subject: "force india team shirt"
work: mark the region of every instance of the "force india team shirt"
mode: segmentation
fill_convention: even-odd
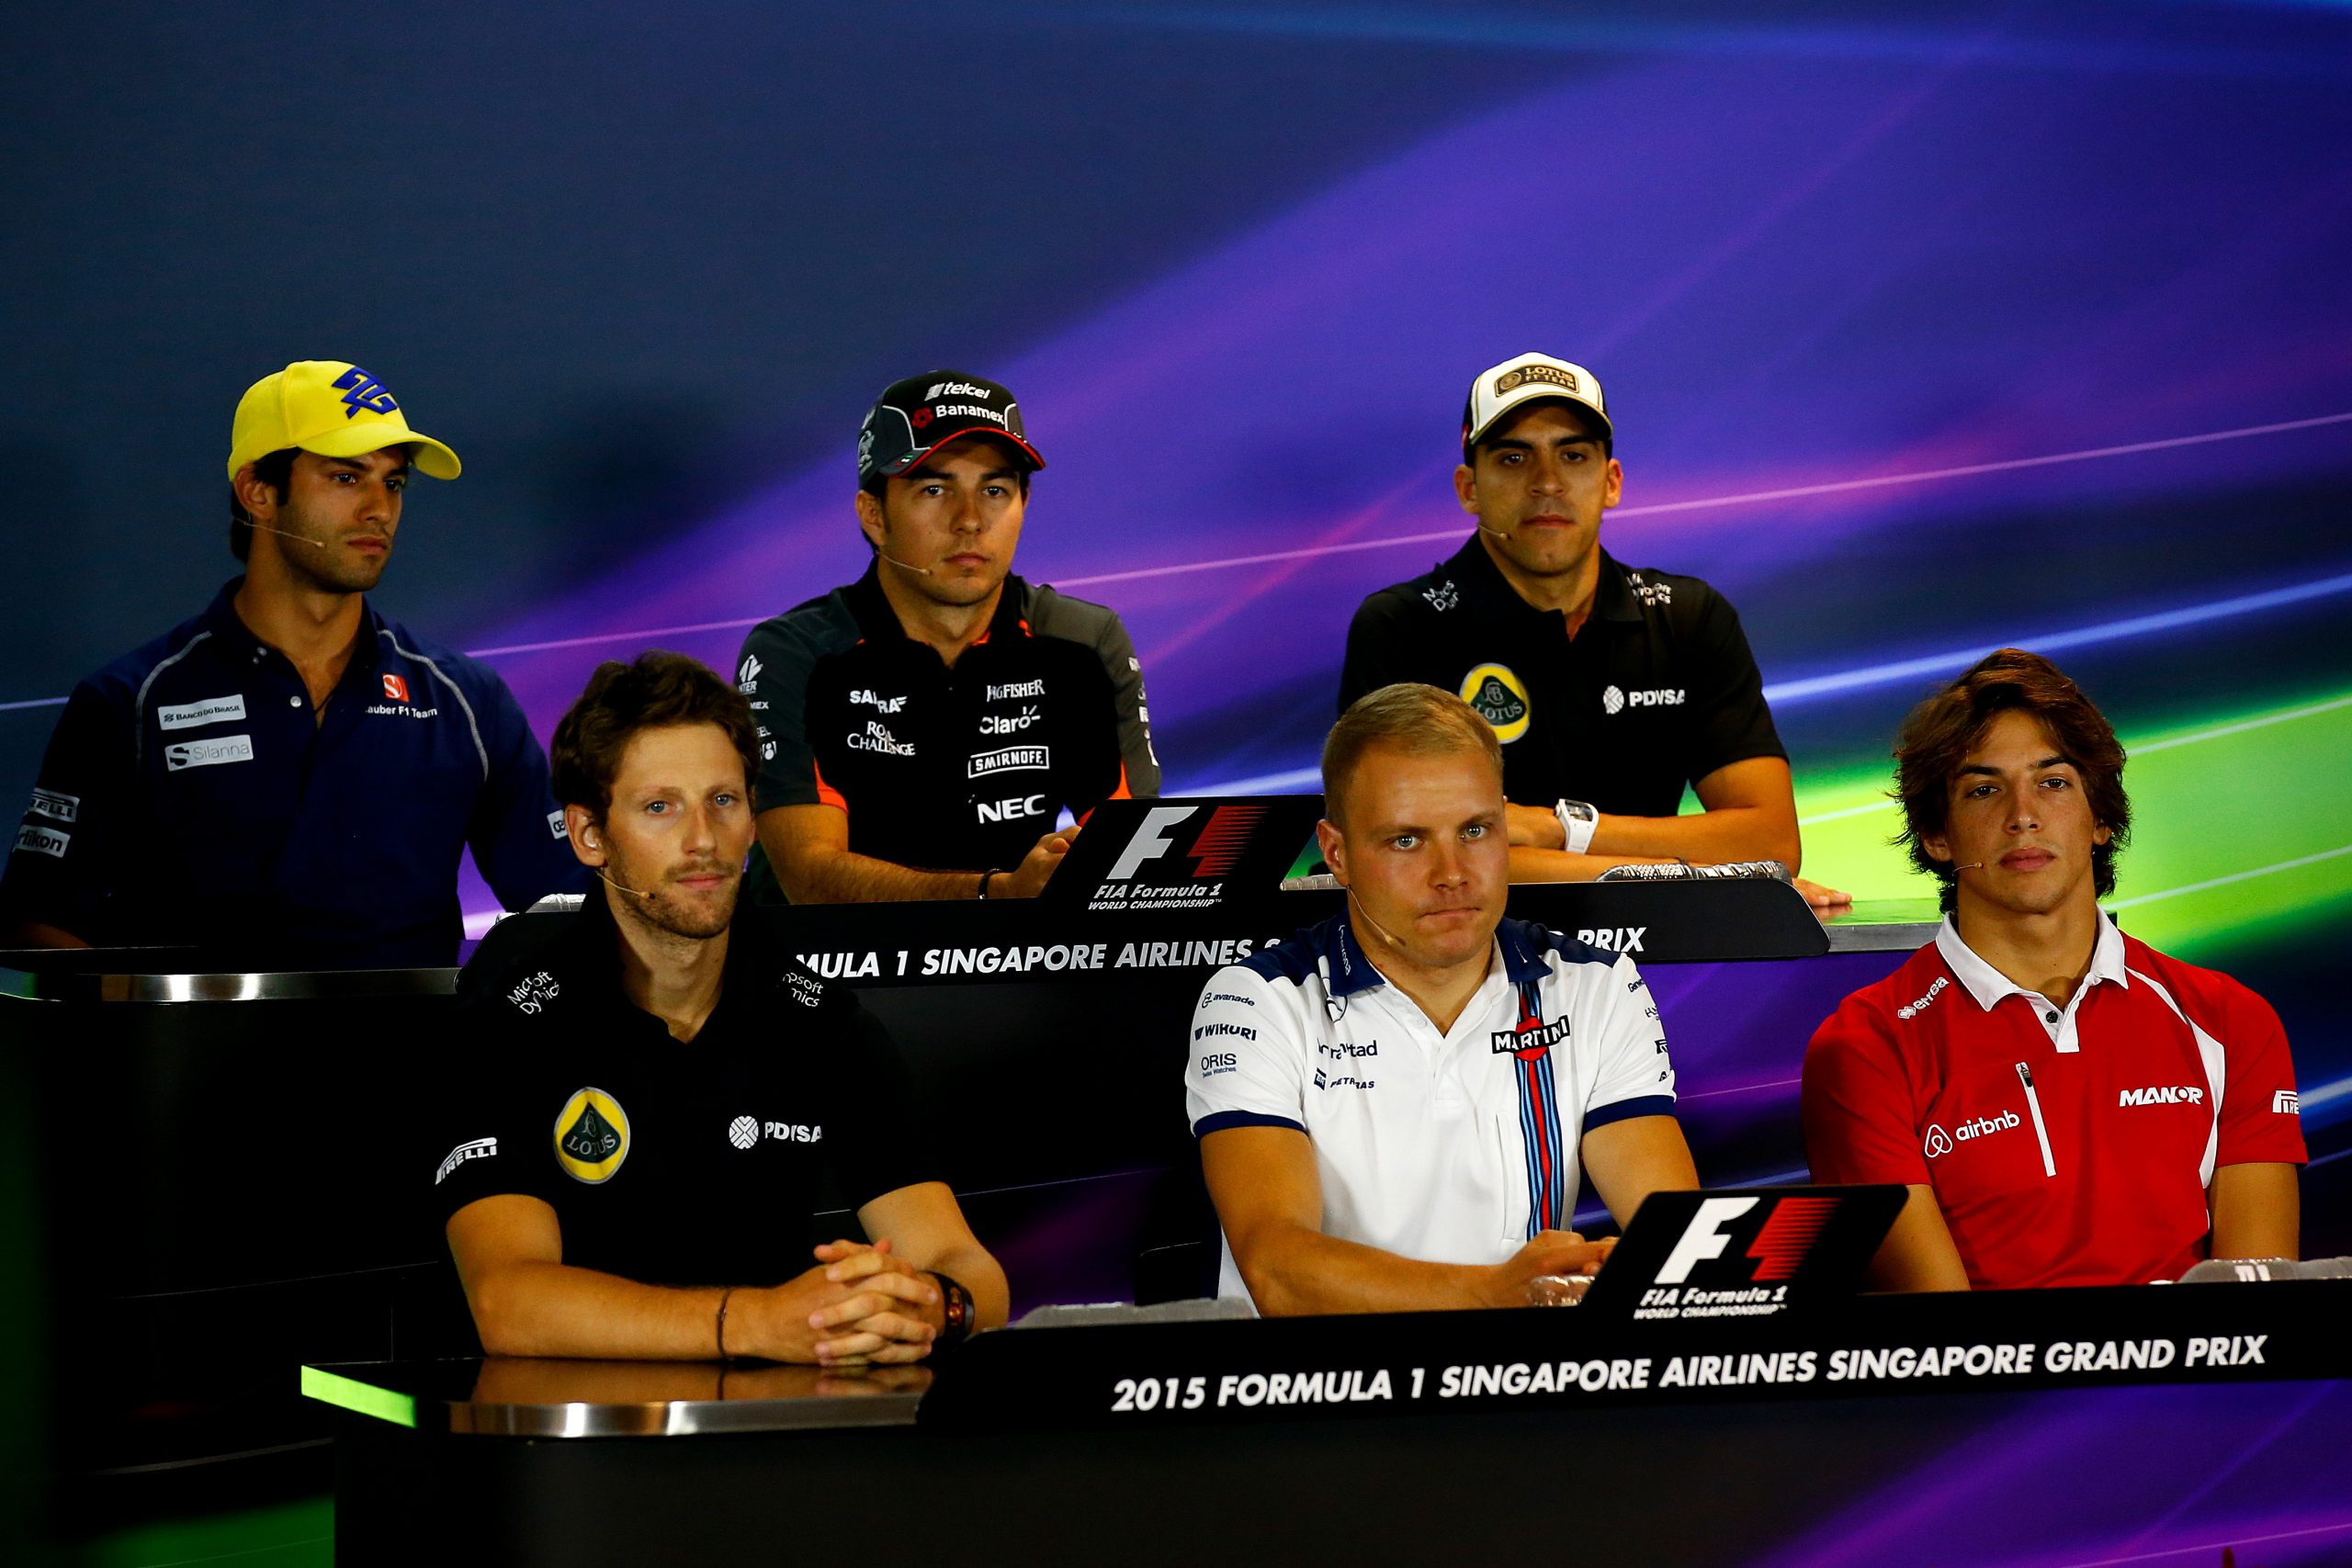
[[[1192,1020],[1186,1077],[1188,1112],[1196,1137],[1244,1125],[1295,1128],[1312,1139],[1321,1185],[1326,1234],[1425,1261],[1487,1265],[1507,1258],[1540,1229],[1565,1227],[1575,1208],[1582,1134],[1617,1120],[1673,1113],[1675,1076],[1655,1002],[1633,962],[1528,921],[1503,920],[1487,977],[1451,1029],[1442,1032],[1368,962],[1342,915],[1214,974]],[[1247,1295],[1228,1245],[1221,1260],[1220,1296]]]
[[[2126,935],[2104,914],[2090,971],[2065,1008],[2006,978],[1966,946],[1951,922],[1890,978],[1850,995],[1813,1037],[1803,1070],[1803,1124],[1814,1179],[1824,1183],[1897,1183],[1932,1187],[1972,1284],[1978,1288],[2098,1285],[2175,1279],[2207,1255],[2207,1190],[2221,1165],[2306,1160],[2290,1050],[2275,1010],[2231,977],[2177,961]]]

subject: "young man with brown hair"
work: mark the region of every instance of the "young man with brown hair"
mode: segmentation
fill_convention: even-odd
[[[1991,654],[1911,711],[1896,744],[1897,790],[1913,863],[1940,881],[1944,928],[1890,978],[1850,995],[1815,1033],[1804,1059],[1802,1107],[1813,1177],[1823,1182],[1899,1182],[1911,1197],[1873,1265],[1880,1284],[1900,1290],[2116,1284],[2173,1279],[2205,1257],[2295,1257],[2298,1246],[2297,1167],[2305,1160],[2291,1062],[2278,1017],[2262,998],[2224,975],[2180,963],[2124,934],[2096,901],[2115,888],[2115,862],[2132,826],[2122,746],[2092,702],[2047,659],[2014,648]]]
[[[1491,725],[1503,750],[1513,881],[1589,880],[1616,864],[1777,860],[1795,873],[1802,851],[1789,763],[1764,698],[1760,674],[1734,606],[1701,579],[1623,565],[1600,544],[1605,514],[1620,503],[1624,481],[1600,385],[1586,367],[1532,352],[1495,365],[1473,380],[1465,401],[1454,490],[1477,528],[1461,549],[1426,574],[1368,595],[1350,624],[1339,697],[1340,708],[1390,682],[1424,682],[1456,693]],[[1801,883],[1815,906],[1844,904],[1844,894]],[[1686,786],[1701,809],[1680,814]]]
[[[466,1079],[450,1093],[449,1149],[434,1176],[436,1204],[485,1348],[501,1354],[665,1359],[746,1356],[807,1363],[903,1362],[1006,1316],[1006,1283],[916,1136],[909,1077],[888,1034],[849,992],[827,987],[797,964],[755,913],[737,918],[741,869],[752,841],[756,732],[745,700],[706,667],[675,653],[602,664],[554,734],[553,773],[572,851],[603,882],[581,910],[526,948],[479,954],[458,1033]],[[808,1247],[806,1233],[828,1168],[870,1239]]]
[[[943,369],[892,384],[869,410],[860,434],[855,516],[875,559],[860,580],[761,624],[744,640],[738,677],[761,728],[759,857],[752,874],[796,902],[1028,897],[1041,891],[1074,835],[1055,827],[1065,809],[1080,820],[1105,798],[1154,796],[1159,787],[1138,660],[1116,613],[1012,574],[1034,473],[1044,467],[1009,389],[985,378]]]
[[[1485,718],[1448,692],[1396,683],[1359,699],[1332,728],[1323,752],[1327,815],[1317,832],[1328,863],[1349,895],[1347,912],[1212,976],[1193,1018],[1186,1104],[1226,1243],[1219,1293],[1250,1296],[1265,1314],[1526,1305],[1539,1278],[1593,1271],[1608,1250],[1570,1232],[1580,1162],[1621,1223],[1654,1190],[1695,1188],[1697,1177],[1674,1112],[1673,1074],[1656,1007],[1632,959],[1596,950],[1537,924],[1502,919],[1509,863],[1498,742]]]

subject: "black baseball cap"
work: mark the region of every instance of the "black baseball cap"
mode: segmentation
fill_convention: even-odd
[[[1046,467],[1043,458],[1026,438],[1017,403],[1011,392],[1001,384],[957,370],[943,369],[900,380],[886,389],[865,416],[858,443],[859,480],[902,475],[945,443],[974,434],[994,436],[1010,444],[1035,469]]]

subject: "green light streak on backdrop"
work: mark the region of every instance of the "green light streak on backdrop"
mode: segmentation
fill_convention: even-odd
[[[2198,717],[2122,735],[2130,756],[2125,776],[2134,808],[2132,843],[2120,862],[2115,907],[2130,931],[2158,947],[2190,958],[2352,915],[2352,813],[2345,807],[2345,782],[2352,780],[2352,693],[2333,693]],[[1805,875],[1867,899],[1931,897],[1934,886],[1886,842],[1899,821],[1885,795],[1892,767],[1806,771],[1797,780],[1797,809],[1804,828]]]

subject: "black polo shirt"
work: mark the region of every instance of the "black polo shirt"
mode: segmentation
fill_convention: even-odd
[[[1114,612],[1009,576],[989,629],[949,667],[933,648],[906,637],[871,568],[859,581],[755,626],[744,642],[738,677],[760,727],[763,761],[755,789],[757,808],[826,803],[847,812],[850,851],[922,870],[1014,868],[1065,809],[1081,818],[1106,798],[1156,795],[1159,786],[1139,663]]]
[[[521,945],[488,946],[460,981],[464,995],[435,1121],[442,1129],[431,1190],[438,1221],[481,1198],[515,1192],[542,1199],[557,1212],[564,1262],[658,1284],[775,1284],[813,1267],[811,1221],[827,1172],[850,1207],[939,1175],[918,1143],[910,1077],[889,1035],[848,990],[827,987],[793,961],[760,914],[746,908],[733,924],[719,1003],[692,1042],[677,1042],[660,1020],[630,1004],[620,988],[618,937],[605,897],[591,894],[576,915],[530,917],[553,930]]]
[[[1760,675],[1732,604],[1700,579],[1623,566],[1601,551],[1594,607],[1572,642],[1562,612],[1536,609],[1516,594],[1475,535],[1453,557],[1422,576],[1367,596],[1351,624],[1340,684],[1340,711],[1368,692],[1396,682],[1420,682],[1456,693],[1489,719],[1504,746],[1506,796],[1516,804],[1547,806],[1563,797],[1589,802],[1606,814],[1665,818],[1679,814],[1684,787],[1730,763],[1758,756],[1786,757],[1762,694]]]
[[[0,907],[9,918],[54,924],[96,945],[194,944],[259,966],[451,966],[462,934],[457,871],[466,846],[504,906],[520,910],[544,895],[594,886],[567,842],[543,750],[504,682],[477,660],[418,637],[365,604],[358,637],[341,679],[318,714],[293,662],[246,627],[234,610],[235,578],[201,614],[97,671],[76,687],[53,733],[0,886]]]

